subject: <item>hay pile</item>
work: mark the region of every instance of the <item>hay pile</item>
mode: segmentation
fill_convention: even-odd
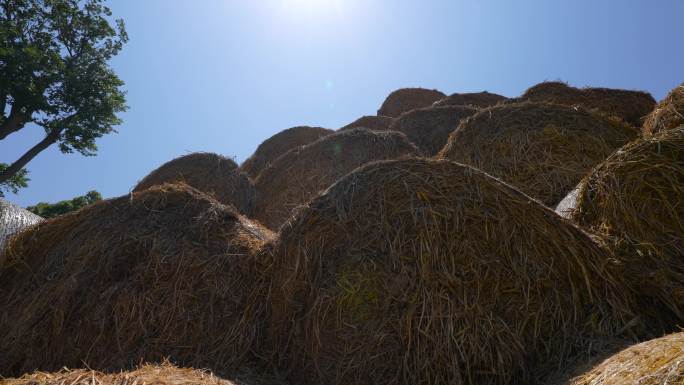
[[[335,131],[319,127],[300,126],[290,128],[282,131],[274,135],[260,144],[252,156],[245,160],[240,166],[240,170],[248,174],[251,178],[256,179],[262,170],[266,168],[281,155],[296,147],[306,145],[315,141],[334,132]]]
[[[445,94],[437,90],[432,90],[421,88],[403,88],[393,92],[387,97],[378,111],[376,115],[391,117],[398,117],[403,113],[411,110],[417,108],[429,107],[434,103],[446,97]]]
[[[455,93],[434,103],[434,106],[463,105],[483,108],[493,106],[508,99],[501,95],[485,91],[477,93]]]
[[[339,129],[340,131],[355,128],[365,128],[376,131],[381,131],[388,130],[394,119],[390,117],[384,116],[363,116],[355,121]]]
[[[272,237],[271,233],[237,214],[234,208],[222,205],[207,195],[184,185],[162,185],[131,195],[96,203],[76,212],[45,221],[13,238],[0,262],[0,367],[4,376],[17,375],[38,369],[50,371],[85,365],[95,370],[119,370],[133,367],[141,362],[158,362],[167,357],[180,365],[226,370],[250,361],[260,338],[262,302],[252,298],[259,294],[260,270],[257,249]]]
[[[144,385],[272,385],[284,383],[269,378],[252,380],[241,380],[237,382],[227,380],[217,376],[208,370],[200,370],[189,368],[179,368],[168,362],[158,364],[145,364],[131,371],[112,373],[104,373],[92,370],[77,369],[73,370],[63,369],[58,372],[35,372],[18,378],[0,379],[0,385],[133,385],[137,384]]]
[[[593,338],[616,333],[633,320],[637,306],[622,280],[618,265],[581,230],[517,190],[476,169],[448,161],[421,159],[374,162],[347,175],[312,201],[281,229],[280,238],[275,244],[269,333],[282,364],[290,368],[292,383],[323,384],[488,384],[533,383],[537,375],[557,366],[592,343]]]
[[[569,381],[569,385],[623,385],[627,384],[650,385],[684,385],[684,333],[676,333],[632,346],[610,357],[586,373]]]
[[[390,127],[391,130],[402,132],[419,148],[424,155],[429,156],[436,155],[446,144],[450,134],[457,128],[461,120],[474,114],[478,111],[474,107],[460,106],[443,106],[441,107],[431,107],[411,110],[396,118]]]
[[[306,203],[320,192],[328,187],[338,179],[361,165],[378,160],[392,159],[418,155],[418,150],[402,133],[391,131],[374,131],[359,128],[343,131],[325,137],[309,145],[294,149],[279,158],[269,167],[262,172],[255,182],[259,193],[253,217],[271,229],[277,229],[289,218],[294,209]]]
[[[1,198],[0,199],[0,253],[2,252],[5,242],[14,234],[36,223],[40,222],[42,218]]]
[[[645,139],[630,143],[609,157],[584,180],[579,194],[577,207],[573,213],[573,218],[577,223],[611,239],[619,255],[630,267],[631,280],[644,291],[659,299],[684,319],[684,125],[676,129],[667,130]]]
[[[653,111],[649,114],[644,123],[643,130],[646,135],[651,135],[664,130],[672,129],[684,124],[684,83],[674,89],[661,101],[658,104]]]
[[[447,144],[438,157],[472,165],[518,187],[531,196],[540,200],[548,206],[553,207],[574,188],[583,176],[615,150],[639,134],[636,130],[619,121],[591,113],[583,109],[551,104],[529,103],[506,104],[488,108],[463,121],[451,135]]]
[[[135,384],[160,385],[238,385],[235,383],[221,378],[208,371],[176,367],[168,363],[158,365],[144,365],[135,370],[109,374],[91,370],[78,369],[74,370],[63,369],[58,372],[51,373],[45,372],[37,372],[25,375],[20,378],[15,378],[0,380],[0,385],[131,385]]]
[[[132,191],[139,192],[151,187],[168,183],[182,182],[201,191],[210,195],[222,203],[232,205],[245,215],[250,215],[253,207],[255,194],[253,183],[248,176],[237,169],[237,164],[231,159],[212,153],[192,153],[169,161],[153,171],[137,184]]]
[[[605,88],[597,88],[589,87],[580,89],[570,86],[563,82],[552,81],[554,82],[543,82],[528,89],[519,99],[536,102],[548,102],[571,106],[577,105],[609,115],[617,117],[634,126],[641,127],[644,118],[654,109],[655,101],[648,92]]]

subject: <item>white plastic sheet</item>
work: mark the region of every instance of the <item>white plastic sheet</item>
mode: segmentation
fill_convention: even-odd
[[[578,203],[579,193],[583,183],[580,183],[556,206],[555,211],[561,216],[565,218],[570,218],[573,212],[577,207]]]
[[[42,220],[42,218],[5,200],[0,198],[0,251],[3,249],[6,242],[10,236],[21,230]]]

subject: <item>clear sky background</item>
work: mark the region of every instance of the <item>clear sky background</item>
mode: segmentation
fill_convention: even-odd
[[[111,0],[109,4],[117,17],[124,17],[131,40],[112,64],[126,84],[129,109],[118,132],[98,140],[99,155],[87,158],[77,154],[63,155],[53,146],[29,164],[31,187],[7,198],[21,205],[71,198],[96,188],[107,198],[125,194],[147,173],[172,158],[194,151],[218,152],[241,162],[264,140],[280,130],[301,124],[338,128],[363,115],[374,114],[388,93],[400,87],[437,88],[446,93],[486,90],[513,97],[542,80],[564,80],[575,86],[598,86],[647,90],[658,100],[684,80],[684,54],[682,21],[684,1],[678,0],[198,0]],[[42,131],[33,126],[0,142],[0,162],[10,162],[41,138]]]

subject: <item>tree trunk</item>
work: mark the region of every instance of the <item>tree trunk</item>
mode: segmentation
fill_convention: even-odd
[[[7,181],[23,168],[36,156],[58,140],[62,130],[55,130],[49,134],[42,140],[30,149],[23,155],[6,169],[2,172],[0,172],[0,184]]]
[[[15,132],[20,130],[25,125],[26,121],[26,115],[19,113],[11,113],[7,120],[0,125],[0,140],[4,139],[9,135]]]

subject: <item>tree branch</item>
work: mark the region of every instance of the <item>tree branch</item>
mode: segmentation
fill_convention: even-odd
[[[32,159],[59,139],[62,130],[56,130],[51,132],[42,140],[30,149],[23,155],[0,174],[0,184],[8,180],[28,164]]]
[[[4,139],[9,135],[22,129],[27,121],[28,116],[24,113],[17,111],[20,109],[13,106],[12,110],[9,116],[0,126],[0,140]]]

